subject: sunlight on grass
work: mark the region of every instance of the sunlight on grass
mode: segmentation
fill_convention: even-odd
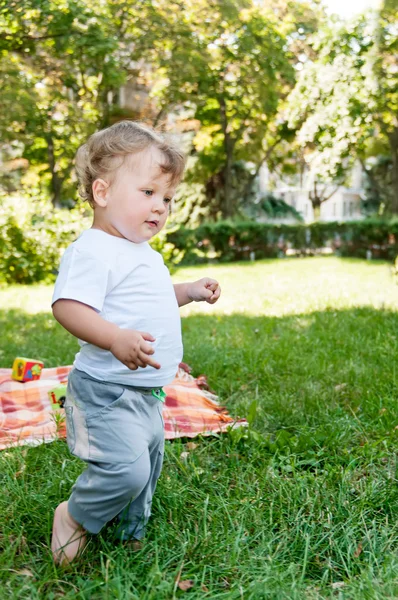
[[[204,304],[192,304],[182,308],[182,314],[205,313],[231,314],[237,312],[253,315],[284,316],[323,310],[330,308],[341,309],[359,306],[370,306],[395,310],[398,305],[398,288],[392,277],[390,264],[384,263],[368,263],[360,260],[331,258],[291,259],[199,267],[179,270],[173,278],[177,282],[197,278],[203,276],[210,276],[218,279],[222,288],[222,296],[219,302],[212,307]]]
[[[307,313],[331,308],[340,309],[363,306],[368,306],[378,309],[398,310],[398,286],[393,279],[390,264],[382,262],[366,262],[354,259],[331,258],[288,259],[219,265],[207,265],[179,269],[172,278],[175,283],[193,280],[206,276],[217,278],[222,286],[222,296],[219,302],[213,306],[202,303],[194,303],[180,309],[183,317],[193,314],[213,314],[226,315],[236,313],[244,313],[249,315],[280,316]],[[19,309],[31,314],[50,310],[53,286],[43,285],[34,286],[12,286],[0,290],[0,306]]]

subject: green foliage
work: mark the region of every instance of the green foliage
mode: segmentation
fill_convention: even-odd
[[[214,258],[224,262],[249,259],[252,253],[258,258],[269,258],[284,255],[289,248],[300,254],[307,255],[314,254],[322,248],[329,247],[338,255],[365,258],[370,250],[373,258],[386,258],[393,261],[398,251],[398,221],[369,219],[355,222],[318,222],[307,225],[302,224],[290,225],[283,224],[275,225],[270,223],[221,221],[204,225],[192,230],[181,228],[168,235],[168,240],[185,253],[183,263],[193,263]]]
[[[265,216],[271,219],[280,219],[292,217],[301,222],[303,219],[302,215],[292,206],[288,204],[282,199],[277,197],[270,193],[269,193],[255,201],[252,201],[246,205],[246,210],[243,211],[249,218],[258,219]]]
[[[163,231],[151,241],[152,247],[162,254],[166,265],[173,273],[178,264],[192,264],[214,260],[225,262],[250,259],[254,255],[256,259],[282,257],[288,249],[293,249],[296,253],[304,255],[316,254],[321,248],[328,247],[341,256],[365,257],[370,249],[374,258],[386,258],[392,261],[398,252],[398,221],[369,219],[357,222],[337,223],[318,222],[307,225],[299,223],[293,225],[265,223],[253,221],[222,221],[204,224],[194,229],[175,226]],[[0,281],[11,283],[29,283],[54,280],[63,251],[83,230],[91,226],[92,219],[81,205],[71,210],[54,209],[51,203],[19,197],[0,198]]]
[[[77,237],[84,227],[88,226],[90,219],[86,216],[80,207],[70,211],[54,209],[51,203],[37,200],[33,202],[25,198],[19,197],[13,197],[6,199],[0,197],[0,281],[6,282],[27,283],[54,280],[63,250]]]
[[[154,10],[149,0],[138,3],[120,1],[102,2],[66,0],[61,3],[54,0],[23,0],[19,3],[1,2],[0,20],[0,101],[2,108],[0,115],[0,135],[3,143],[20,142],[23,156],[33,166],[40,166],[43,188],[56,206],[76,200],[76,192],[70,188],[74,156],[78,147],[97,129],[109,124],[112,116],[112,101],[127,78],[132,60],[141,58],[144,47],[153,36],[147,36],[151,19],[148,13]]]
[[[383,202],[389,212],[398,213],[398,126],[396,117],[398,102],[397,34],[396,27],[398,9],[390,2],[386,1],[378,12],[362,15],[352,22],[326,24],[313,39],[313,47],[317,54],[316,60],[306,62],[288,102],[289,125],[297,129],[297,145],[305,150],[305,160],[314,175],[322,181],[344,181],[355,160],[360,160],[370,179],[371,186],[370,201],[376,193],[378,203]],[[380,156],[392,161],[392,180],[385,174],[380,182],[373,170],[374,164]]]
[[[175,271],[176,265],[180,263],[182,259],[184,254],[184,250],[176,247],[173,243],[169,241],[168,236],[173,234],[172,233],[176,229],[169,229],[163,230],[160,233],[150,240],[150,244],[153,249],[158,252],[162,254],[163,259],[170,272],[172,273]]]
[[[182,18],[176,2],[176,10],[166,12],[165,19],[174,39],[165,52],[158,55],[159,67],[164,77],[154,92],[165,111],[176,105],[184,109],[180,117],[183,127],[185,121],[195,133],[193,145],[197,160],[190,173],[191,180],[203,185],[210,213],[220,213],[224,218],[234,216],[238,211],[239,200],[247,187],[245,182],[234,180],[234,171],[240,161],[251,161],[255,172],[270,155],[275,145],[287,135],[283,114],[284,100],[294,84],[295,72],[293,66],[297,61],[297,54],[302,53],[306,35],[316,26],[317,16],[308,3],[269,2],[263,3],[233,0],[223,1],[191,0]],[[302,45],[294,45],[296,23],[300,22]],[[165,2],[169,7],[174,3]],[[208,15],[211,10],[211,23]]]
[[[398,131],[396,119],[397,95],[397,9],[394,0],[384,0],[379,13],[370,19],[363,17],[344,25],[327,20],[318,1],[186,0],[183,12],[179,0],[105,0],[99,3],[92,0],[24,0],[8,2],[0,0],[0,138],[6,154],[10,146],[19,148],[14,157],[24,159],[30,169],[26,178],[0,165],[0,182],[4,188],[28,193],[32,177],[38,181],[42,197],[50,197],[55,205],[72,206],[76,199],[72,159],[78,146],[95,130],[121,118],[141,118],[167,124],[171,112],[175,126],[183,132],[192,155],[187,182],[193,185],[183,212],[198,220],[237,216],[242,199],[250,202],[253,182],[262,163],[267,163],[271,175],[298,173],[304,162],[314,168],[319,182],[343,182],[354,160],[360,158],[369,178],[369,205],[374,202],[398,213]],[[146,112],[118,105],[119,88],[126,82],[136,84],[138,90],[151,90],[153,104]],[[298,83],[289,98],[298,73]],[[250,165],[244,174],[241,164]]]

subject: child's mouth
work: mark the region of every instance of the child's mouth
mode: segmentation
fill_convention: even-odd
[[[157,227],[158,225],[158,221],[146,221],[147,224],[151,227]]]

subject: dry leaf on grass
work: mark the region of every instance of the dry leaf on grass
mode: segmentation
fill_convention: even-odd
[[[193,587],[194,585],[194,581],[192,580],[184,580],[178,582],[178,588],[183,591],[187,591]]]
[[[17,572],[18,575],[22,575],[28,577],[34,577],[34,575],[29,569],[25,568],[18,571]]]
[[[345,586],[345,582],[341,581],[337,582],[335,582],[331,584],[332,589],[340,589],[344,587]]]
[[[186,448],[189,450],[193,450],[197,448],[198,446],[198,444],[193,442],[189,442],[186,444]]]
[[[347,383],[343,383],[336,385],[334,388],[335,391],[338,392],[343,390],[347,387]]]
[[[363,549],[362,544],[361,542],[360,542],[357,547],[354,553],[354,557],[359,557],[359,556],[362,552]]]

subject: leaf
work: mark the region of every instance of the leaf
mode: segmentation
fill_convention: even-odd
[[[28,577],[34,577],[34,575],[29,569],[25,568],[18,571],[17,572],[18,575],[22,575]]]
[[[194,585],[194,581],[192,580],[184,580],[178,582],[178,588],[183,591],[187,591],[193,587]]]
[[[347,383],[343,383],[336,385],[334,388],[335,391],[338,392],[342,391],[347,387]]]
[[[344,587],[345,586],[345,582],[341,581],[339,581],[331,584],[332,589],[340,589]]]
[[[362,553],[363,549],[362,543],[360,542],[357,547],[354,553],[354,557],[358,558],[361,553]]]
[[[189,442],[186,444],[186,448],[189,450],[193,450],[197,448],[198,446],[199,445],[193,442]]]

